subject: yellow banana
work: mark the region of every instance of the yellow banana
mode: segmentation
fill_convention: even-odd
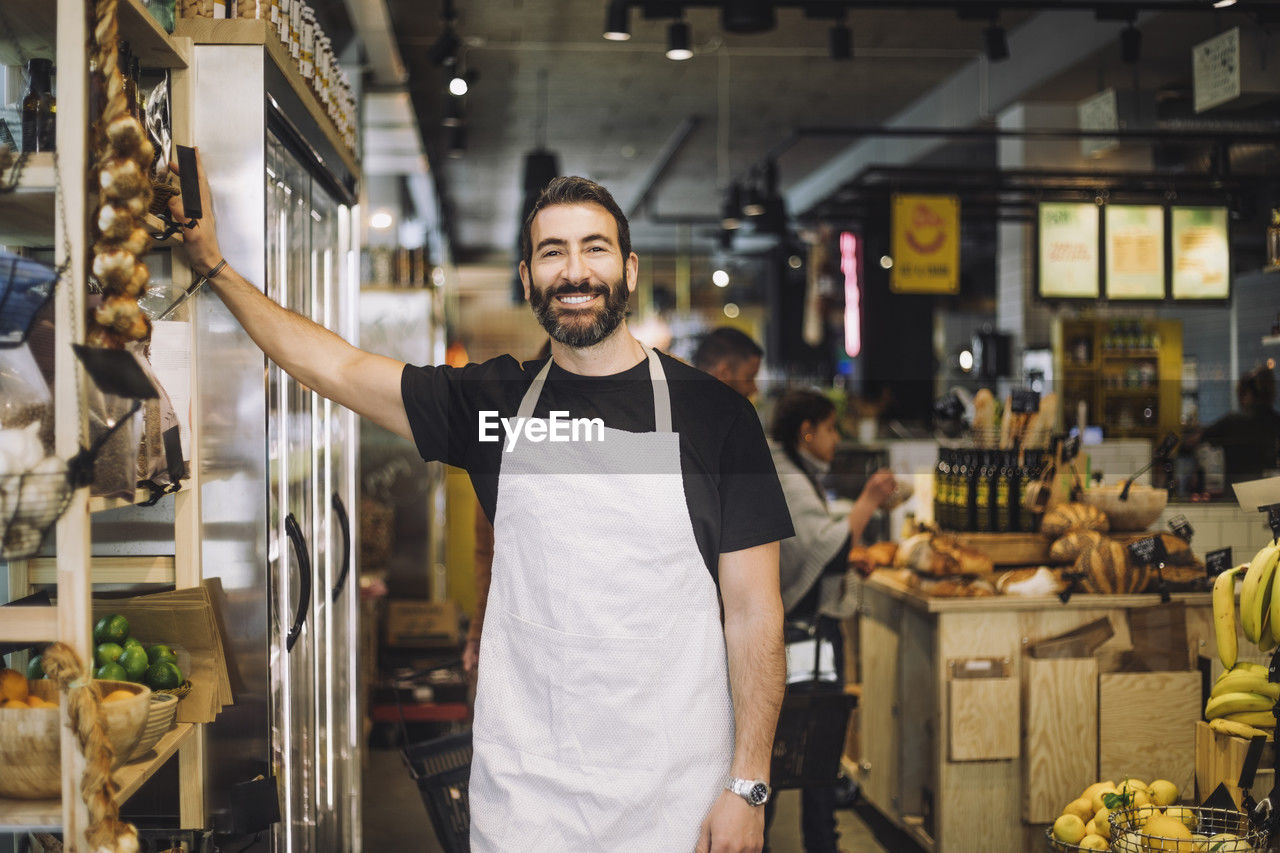
[[[1272,734],[1248,724],[1221,718],[1209,721],[1209,725],[1212,730],[1225,734],[1249,738],[1260,736],[1272,737]]]
[[[1242,565],[1220,573],[1215,580],[1212,593],[1213,614],[1217,648],[1219,657],[1225,668],[1230,671],[1237,661],[1238,651],[1235,604],[1235,579],[1248,566]]]
[[[1270,712],[1275,703],[1270,697],[1254,693],[1234,692],[1212,697],[1208,701],[1205,708],[1205,719],[1212,719],[1242,712]]]
[[[1257,672],[1267,676],[1269,670],[1268,665],[1247,661],[1237,661],[1236,665],[1232,667],[1232,671],[1248,671]]]
[[[1226,720],[1241,723],[1262,729],[1274,729],[1276,724],[1275,718],[1271,712],[1240,712],[1229,714],[1224,717]]]
[[[1270,645],[1272,649],[1280,643],[1280,587],[1276,586],[1280,583],[1280,570],[1273,572],[1272,581],[1272,593],[1268,604],[1271,627],[1272,641]],[[1276,549],[1278,554],[1280,555],[1280,549]],[[1276,558],[1280,562],[1280,556]]]
[[[1211,696],[1215,697],[1230,693],[1253,693],[1263,695],[1274,701],[1280,699],[1280,684],[1270,683],[1264,675],[1250,672],[1231,672],[1228,677],[1220,678],[1214,685],[1211,692]]]
[[[1245,575],[1240,600],[1240,618],[1242,631],[1248,640],[1256,645],[1259,641],[1263,613],[1269,601],[1273,578],[1280,550],[1274,543],[1269,543],[1257,552],[1251,562]]]

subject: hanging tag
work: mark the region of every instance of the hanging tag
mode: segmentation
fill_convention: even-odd
[[[1259,511],[1265,511],[1267,514],[1267,521],[1273,535],[1274,540],[1280,541],[1280,504],[1274,504],[1266,506],[1259,507]]]
[[[1068,438],[1064,441],[1062,447],[1062,458],[1063,464],[1068,464],[1078,456],[1081,448],[1081,440],[1079,435]]]
[[[1167,550],[1159,536],[1152,536],[1135,541],[1128,546],[1129,554],[1135,562],[1141,565],[1160,566],[1167,560]]]
[[[1030,414],[1037,413],[1040,408],[1040,392],[1029,390],[1014,390],[1011,394],[1011,400],[1010,404],[1012,413],[1017,414]]]
[[[1173,533],[1185,542],[1190,543],[1194,534],[1194,530],[1187,519],[1184,514],[1178,514],[1171,517],[1167,523]]]
[[[72,348],[96,386],[104,393],[137,400],[154,399],[160,397],[157,389],[133,353],[128,351],[90,347],[80,344],[73,344]]]
[[[1228,569],[1233,565],[1232,558],[1232,549],[1227,547],[1213,551],[1207,553],[1205,557],[1206,573],[1209,578],[1215,578],[1224,571]]]
[[[1239,786],[1246,791],[1250,790],[1253,786],[1255,777],[1262,755],[1266,740],[1266,735],[1260,735],[1250,739],[1249,747],[1242,767],[1239,779]]]
[[[1154,454],[1154,459],[1167,459],[1180,442],[1179,436],[1174,433],[1168,433],[1157,447]]]

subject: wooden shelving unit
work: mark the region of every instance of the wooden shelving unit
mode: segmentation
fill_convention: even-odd
[[[0,22],[13,37],[0,42],[0,63],[15,65],[33,57],[54,58],[58,84],[58,154],[40,153],[27,157],[13,193],[0,204],[0,246],[53,247],[57,264],[74,261],[55,291],[55,376],[53,385],[55,453],[65,459],[76,455],[87,417],[81,406],[84,378],[71,351],[71,344],[83,341],[87,272],[84,262],[91,237],[84,226],[92,207],[81,179],[90,165],[87,90],[75,81],[88,80],[86,45],[90,36],[83,0],[2,0]],[[174,557],[92,557],[92,513],[144,501],[151,495],[143,491],[124,501],[90,499],[88,487],[77,490],[55,529],[55,556],[7,563],[9,596],[19,599],[39,585],[54,587],[57,606],[5,608],[0,624],[0,642],[39,643],[62,641],[88,666],[93,665],[92,596],[95,585],[158,583],[184,587],[199,583],[201,575],[199,539],[197,535],[199,463],[190,458],[191,487],[174,495]],[[190,140],[190,40],[167,35],[139,0],[119,0],[119,33],[146,69],[171,69],[175,142]],[[78,793],[85,764],[72,731],[63,725],[62,798],[42,801],[0,800],[0,832],[59,831],[73,849],[88,849],[82,837],[88,825],[87,811]],[[203,726],[179,723],[148,754],[113,773],[123,804],[167,761],[178,755],[183,763],[180,822],[183,828],[203,827]],[[172,264],[174,281],[184,281],[190,270],[176,254]],[[8,184],[14,174],[0,176]]]

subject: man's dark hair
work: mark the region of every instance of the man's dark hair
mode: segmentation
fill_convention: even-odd
[[[724,326],[712,330],[702,337],[693,355],[693,365],[699,369],[708,372],[722,363],[727,361],[737,364],[763,356],[763,350],[752,338],[736,328]]]
[[[540,194],[523,224],[521,234],[521,246],[522,260],[527,264],[531,263],[533,249],[531,235],[532,221],[542,209],[554,205],[595,203],[605,208],[614,218],[617,226],[619,247],[624,265],[632,251],[628,220],[608,190],[594,181],[576,176],[561,176],[553,179]]]

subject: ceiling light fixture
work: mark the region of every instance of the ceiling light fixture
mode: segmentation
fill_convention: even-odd
[[[693,54],[690,45],[691,40],[689,24],[682,20],[675,20],[668,26],[668,48],[665,55],[669,59],[675,61],[684,61],[692,58]]]
[[[717,287],[722,288],[727,286],[730,282],[730,275],[725,269],[715,269],[712,274],[712,283]]]
[[[986,56],[990,62],[999,62],[1009,59],[1010,53],[1005,29],[997,22],[993,21],[983,32]]]
[[[467,94],[468,90],[468,84],[465,78],[460,74],[455,74],[449,82],[448,87],[450,94],[456,97],[461,97]]]
[[[1121,56],[1124,63],[1133,64],[1139,62],[1141,58],[1142,34],[1131,22],[1120,33]]]
[[[605,27],[603,37],[608,40],[619,41],[625,41],[631,38],[628,19],[629,8],[627,0],[610,0],[607,6]]]
[[[434,65],[441,66],[456,63],[457,52],[461,43],[451,24],[446,24],[446,27],[426,52],[426,58]]]
[[[742,213],[748,217],[757,217],[763,215],[766,211],[764,196],[757,180],[751,177],[746,184],[743,196]]]
[[[1213,8],[1220,9],[1228,8],[1236,4],[1237,0],[1215,0],[1212,4]]]
[[[741,227],[742,207],[742,195],[741,186],[736,182],[731,184],[725,196],[722,212],[721,227],[725,230],[734,230]]]
[[[830,27],[829,36],[829,53],[832,60],[843,61],[852,59],[852,33],[850,28],[843,20]]]
[[[384,230],[390,227],[393,223],[393,216],[389,211],[381,210],[372,214],[369,223],[370,227],[377,230]]]

